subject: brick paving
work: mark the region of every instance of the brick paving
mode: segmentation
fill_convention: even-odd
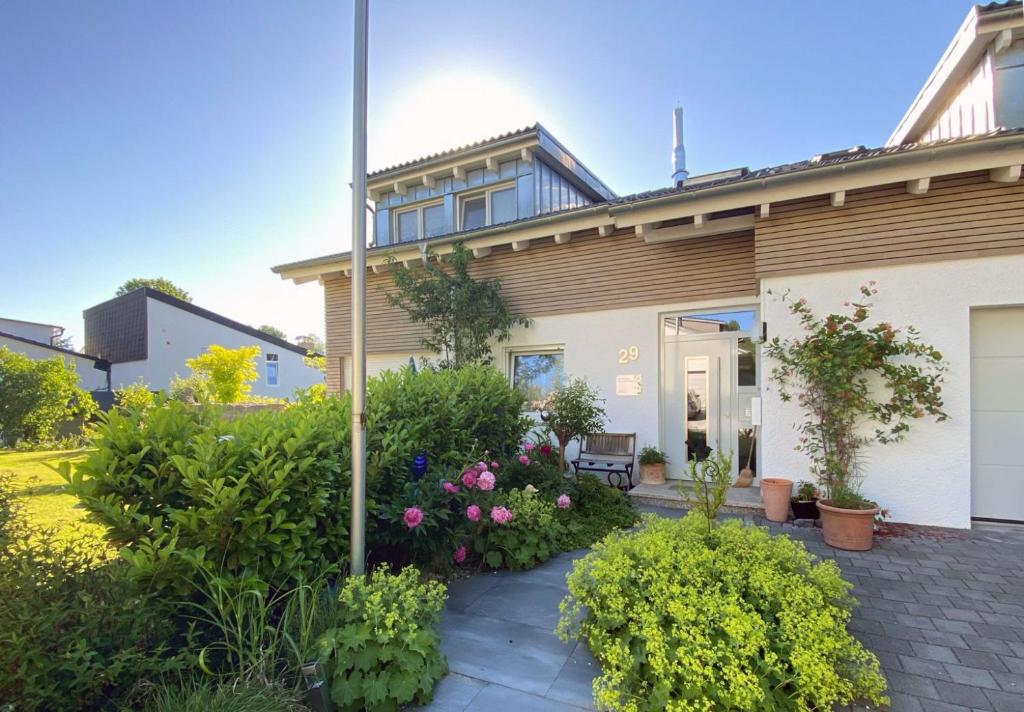
[[[771,529],[803,541],[811,553],[836,560],[860,603],[851,620],[850,631],[878,656],[889,684],[892,712],[1024,712],[1024,528],[978,529],[967,531],[910,528],[898,536],[877,537],[872,552],[840,552],[825,545],[817,529],[770,524]],[[483,574],[452,584],[441,632],[452,673],[439,686],[429,710],[528,709],[559,711],[589,709],[589,682],[598,671],[584,644],[561,644],[551,630],[557,617],[557,602],[565,592],[564,576],[581,552],[564,554],[530,572]],[[681,516],[681,510],[642,508],[667,516]]]

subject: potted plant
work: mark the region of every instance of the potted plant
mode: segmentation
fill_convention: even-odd
[[[660,451],[656,447],[647,445],[641,449],[638,460],[640,465],[640,480],[642,484],[651,484],[653,485],[664,484],[666,480],[666,469],[667,457],[664,452]]]
[[[766,517],[769,521],[784,523],[788,519],[793,480],[781,478],[763,478],[760,487],[761,495]]]
[[[780,296],[801,324],[803,336],[771,339],[764,352],[777,362],[771,372],[784,402],[795,398],[808,417],[798,428],[800,437],[797,448],[807,455],[824,497],[818,501],[825,542],[838,549],[866,550],[872,547],[874,519],[880,507],[860,494],[861,473],[858,468],[858,453],[869,443],[894,443],[906,437],[911,420],[932,416],[938,421],[945,420],[941,388],[946,366],[938,350],[922,342],[915,328],[898,329],[886,322],[868,322],[873,305],[868,301],[878,292],[873,281],[859,289],[863,300],[847,304],[852,312],[818,317],[810,310],[805,299],[791,300],[787,293]]]
[[[817,507],[817,503],[819,496],[818,490],[814,483],[806,481],[802,481],[798,483],[795,495],[791,501],[792,512],[795,519],[819,519],[820,512]]]

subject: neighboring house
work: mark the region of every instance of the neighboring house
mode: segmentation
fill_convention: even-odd
[[[840,311],[863,283],[878,280],[875,318],[916,327],[950,364],[943,393],[949,422],[918,421],[906,442],[865,452],[863,493],[889,509],[897,521],[968,528],[973,518],[1024,521],[1024,466],[1014,448],[1024,436],[1024,182],[1019,181],[1024,151],[1024,119],[1014,112],[1024,99],[1012,58],[1024,46],[1021,2],[975,7],[888,147],[857,147],[755,171],[741,168],[694,177],[686,173],[680,112],[676,115],[675,170],[671,187],[617,198],[539,126],[372,173],[367,183],[376,204],[375,239],[367,254],[367,372],[405,364],[410,355],[422,355],[422,329],[386,303],[393,261],[413,266],[428,248],[441,261],[457,241],[473,251],[472,274],[499,278],[510,309],[534,320],[494,350],[496,364],[535,399],[566,374],[584,376],[602,390],[612,431],[637,433],[638,444],[653,443],[669,453],[671,477],[683,477],[689,452],[704,444],[734,453],[738,467],[754,446],[757,474],[807,479],[807,459],[796,451],[800,407],[781,401],[759,347],[765,338],[797,335],[800,327],[774,295],[789,290],[819,310]],[[350,255],[345,253],[278,266],[274,271],[298,283],[320,280],[326,300],[328,387],[337,392],[350,381]],[[947,139],[929,140],[957,101],[961,117],[975,110],[974,101],[994,103],[991,123],[959,124]],[[960,91],[982,65],[996,67],[993,93]]]
[[[252,385],[252,395],[285,398],[291,397],[295,389],[323,382],[323,373],[303,362],[307,352],[301,347],[187,302],[149,288],[141,288],[84,310],[85,351],[103,358],[111,363],[111,381],[114,389],[141,381],[153,390],[165,389],[176,375],[187,376],[189,371],[185,360],[199,355],[214,343],[229,349],[254,345],[259,347],[258,378]]]
[[[7,348],[12,352],[21,353],[35,360],[44,360],[59,356],[67,363],[73,365],[79,378],[79,386],[85,390],[92,392],[110,391],[110,364],[103,359],[56,346],[52,343],[63,334],[63,327],[51,325],[5,318],[0,318],[0,348]],[[104,402],[109,399],[100,397]]]

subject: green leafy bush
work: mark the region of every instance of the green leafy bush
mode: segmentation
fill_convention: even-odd
[[[559,552],[562,526],[556,517],[556,505],[554,501],[530,490],[513,490],[507,493],[507,506],[513,514],[512,520],[506,524],[490,526],[486,537],[478,537],[474,541],[486,564],[494,568],[504,566],[513,570],[531,568],[547,560],[554,554]]]
[[[0,351],[0,443],[13,447],[21,441],[36,443],[51,440],[56,436],[58,426],[72,420],[89,418],[96,412],[96,405],[89,393],[80,388],[73,362],[66,362],[59,356],[43,360],[34,360],[25,355],[2,347]]]
[[[632,527],[639,519],[639,515],[626,495],[615,487],[610,487],[595,476],[581,474],[576,481],[564,481],[559,489],[569,495],[571,503],[569,509],[559,510],[558,515],[563,526],[561,544],[562,550],[574,550],[588,547],[616,530]]]
[[[853,601],[834,561],[815,562],[800,543],[733,520],[718,524],[709,535],[704,518],[692,513],[680,521],[648,517],[640,531],[607,538],[577,564],[568,578],[569,595],[563,603],[559,632],[564,638],[582,634],[602,666],[603,674],[594,681],[595,701],[600,708],[634,712],[669,709],[720,710],[824,710],[862,698],[878,705],[887,702],[877,659],[846,631]]]
[[[254,412],[227,422],[214,410],[171,401],[145,412],[116,409],[99,425],[95,450],[73,470],[66,466],[62,474],[94,519],[109,527],[109,539],[118,546],[133,578],[156,590],[189,593],[200,579],[199,569],[235,574],[256,573],[273,587],[286,585],[300,574],[310,574],[322,559],[343,563],[347,559],[350,476],[348,400],[335,399],[274,412]]]
[[[431,698],[434,684],[445,674],[447,667],[440,650],[440,638],[436,630],[445,596],[444,586],[437,582],[421,582],[417,570],[409,566],[394,576],[381,567],[365,578],[349,578],[339,593],[336,626],[326,631],[319,640],[320,659],[327,664],[332,698],[341,710],[395,710],[410,703],[423,704]]]
[[[606,413],[603,406],[604,400],[599,397],[599,392],[583,378],[571,378],[569,382],[552,393],[545,403],[541,411],[541,417],[546,426],[555,434],[559,444],[559,470],[564,473],[566,466],[565,452],[568,445],[573,439],[601,431],[607,420]]]
[[[115,391],[115,404],[121,408],[127,408],[139,410],[145,410],[151,407],[155,404],[156,398],[155,394],[150,390],[146,384],[140,381],[120,388]]]
[[[209,394],[214,402],[223,403],[239,403],[248,400],[251,389],[251,383],[258,378],[256,361],[260,354],[260,347],[253,345],[230,349],[214,344],[198,356],[185,360],[192,375],[204,381]]]
[[[72,702],[76,710],[104,709],[111,699],[117,699],[138,681],[183,669],[188,664],[188,655],[172,651],[174,632],[167,622],[167,607],[156,596],[136,593],[125,581],[125,565],[116,561],[96,563],[94,550],[88,544],[57,540],[55,532],[31,530],[14,509],[0,537],[0,699],[20,711],[67,709]],[[0,487],[0,500],[9,499],[6,484]]]

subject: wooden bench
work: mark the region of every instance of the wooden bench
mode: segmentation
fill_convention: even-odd
[[[632,477],[634,465],[636,433],[595,433],[584,436],[579,456],[571,461],[577,476],[582,471],[605,473],[609,484],[625,491],[633,487]],[[623,474],[628,482],[628,486],[623,485]],[[614,474],[616,481],[611,481]]]

